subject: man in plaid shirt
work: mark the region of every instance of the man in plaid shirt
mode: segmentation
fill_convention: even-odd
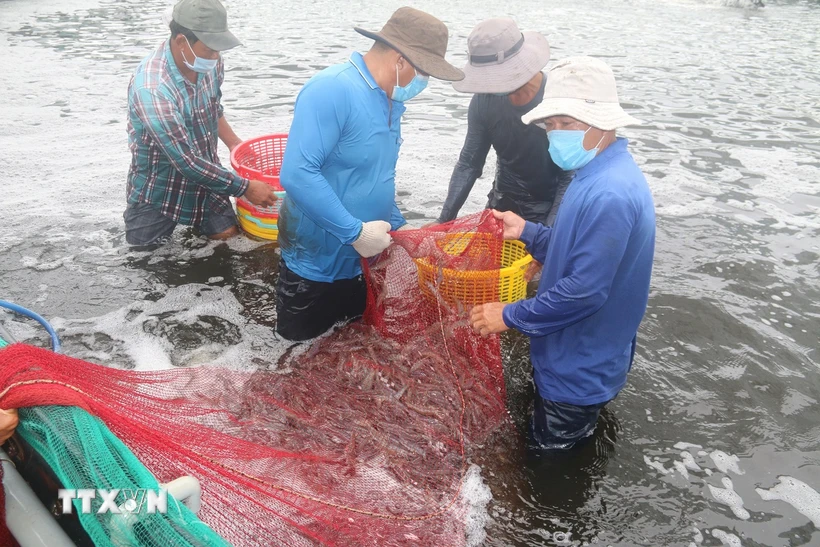
[[[262,181],[244,179],[221,165],[217,153],[217,136],[231,151],[241,142],[224,117],[220,89],[224,76],[224,65],[219,53],[241,44],[228,29],[226,10],[218,0],[182,0],[175,5],[170,25],[171,37],[139,64],[129,86],[129,112],[128,131],[132,160],[128,176],[127,207],[124,214],[127,243],[134,245],[152,245],[166,241],[178,223],[195,226],[202,234],[215,239],[226,239],[239,233],[229,196],[242,196],[258,206],[271,206],[276,199],[272,188]]]

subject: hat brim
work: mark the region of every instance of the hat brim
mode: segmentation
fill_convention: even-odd
[[[445,81],[456,81],[464,79],[464,73],[443,58],[425,51],[421,51],[411,47],[400,44],[394,43],[386,39],[381,33],[369,31],[358,27],[354,27],[355,31],[364,36],[383,43],[402,54],[415,68],[434,78]]]
[[[641,125],[642,121],[626,113],[618,103],[590,102],[583,99],[565,98],[545,98],[536,108],[521,117],[524,124],[528,124],[554,116],[569,116],[589,125],[607,131],[631,125]]]
[[[194,35],[210,49],[218,52],[225,51],[241,45],[241,43],[230,30],[216,33],[197,31],[192,31]]]
[[[496,64],[475,65],[468,63],[463,69],[465,76],[463,80],[453,83],[453,88],[457,91],[467,93],[511,93],[522,87],[547,65],[550,59],[550,47],[546,38],[538,32],[532,31],[527,31],[522,33],[524,37],[524,44],[516,55]]]

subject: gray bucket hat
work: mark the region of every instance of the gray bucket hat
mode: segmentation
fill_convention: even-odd
[[[452,85],[458,92],[478,93],[511,93],[524,85],[546,66],[550,59],[550,49],[547,39],[542,34],[533,31],[521,32],[512,18],[492,18],[479,23],[473,30],[468,39],[469,61],[463,70],[466,78]]]
[[[400,53],[417,69],[435,78],[446,81],[455,81],[464,78],[463,72],[445,60],[445,56],[448,42],[448,30],[445,24],[430,14],[410,7],[402,7],[395,11],[380,32],[374,32],[355,27],[355,31],[371,39],[382,42]]]
[[[217,0],[181,0],[173,7],[172,19],[178,24],[192,31],[195,36],[209,48],[215,51],[225,51],[242,44],[228,29],[227,22],[227,13],[225,7]]]

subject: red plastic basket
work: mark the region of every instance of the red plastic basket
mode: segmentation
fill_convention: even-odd
[[[283,190],[280,184],[279,177],[287,140],[287,134],[274,134],[251,139],[243,142],[234,149],[231,154],[231,164],[238,174],[244,178],[261,180],[273,186],[277,190]]]
[[[279,176],[287,140],[287,134],[274,134],[251,139],[243,142],[234,149],[231,154],[231,164],[235,171],[241,176],[248,179],[262,180],[270,185],[277,191],[283,191]],[[263,217],[277,217],[281,201],[280,199],[273,207],[257,207],[246,200],[240,199],[244,208]]]

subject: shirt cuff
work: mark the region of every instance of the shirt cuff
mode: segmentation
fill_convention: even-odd
[[[233,179],[229,189],[229,194],[236,197],[240,197],[245,194],[249,186],[250,181],[239,176],[234,174]]]
[[[524,228],[520,239],[524,242],[527,247],[530,247],[534,241],[538,233],[539,227],[534,222],[527,221]]]
[[[502,317],[504,322],[507,327],[513,329],[517,329],[517,324],[515,320],[515,312],[518,306],[518,303],[512,303],[514,304],[509,304],[503,308]]]

